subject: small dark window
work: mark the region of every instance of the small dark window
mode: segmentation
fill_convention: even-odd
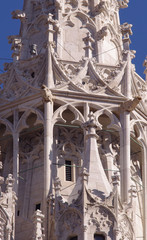
[[[94,236],[94,240],[105,240],[105,239],[104,235],[100,234],[95,234]]]
[[[66,167],[65,165],[66,169],[66,181],[72,181],[72,166],[70,165],[72,165],[70,160],[66,160],[65,163]]]
[[[33,79],[35,76],[35,72],[32,72],[31,75]]]
[[[37,205],[36,203],[35,210],[40,210],[41,208],[41,204],[39,202]]]
[[[68,240],[78,240],[78,237],[76,236],[74,237],[70,237],[70,239]]]
[[[21,215],[20,214],[20,210],[17,211],[17,216]]]

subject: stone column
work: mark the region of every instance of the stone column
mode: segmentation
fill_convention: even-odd
[[[87,194],[86,189],[85,187],[87,186],[88,178],[89,175],[86,168],[83,168],[82,173],[81,171],[82,183],[82,198],[83,214],[83,232],[82,236],[81,234],[82,238],[81,240],[88,240],[87,231],[86,233],[87,227],[86,217],[87,201]]]
[[[52,122],[53,110],[53,106],[52,95],[50,89],[55,86],[54,85],[53,77],[52,60],[52,53],[51,55],[53,41],[53,37],[54,29],[53,31],[55,21],[52,18],[52,14],[48,14],[46,25],[47,25],[47,32],[46,30],[47,38],[47,42],[46,63],[46,68],[45,85],[42,86],[42,95],[44,102],[44,188],[43,209],[43,213],[45,216],[45,225],[44,223],[45,231],[45,239],[48,239],[48,225],[49,221],[48,216],[49,218],[48,209],[48,199],[49,193],[51,190],[52,183],[51,182],[51,164],[53,156],[53,126]]]
[[[49,239],[47,238],[48,234],[48,204],[47,200],[49,195],[49,193],[51,190],[52,183],[51,182],[51,164],[53,157],[53,126],[52,122],[53,110],[53,102],[51,101],[45,101],[44,108],[44,192],[43,209],[43,213],[45,216],[45,234],[46,238],[44,239]]]
[[[14,124],[13,139],[13,176],[15,180],[14,185],[14,190],[16,194],[17,195],[18,195],[18,191],[19,179],[19,134],[17,129],[18,117],[18,110],[14,110],[13,116],[14,118]]]
[[[120,181],[118,173],[116,172],[115,171],[113,176],[112,174],[113,191],[114,193],[114,209],[117,222],[114,223],[114,238],[115,240],[119,240],[120,239],[119,236],[119,232],[118,221],[118,217],[119,201],[119,195],[118,191],[119,179]]]
[[[120,155],[121,185],[121,196],[122,202],[124,202],[128,203],[129,201],[129,192],[128,192],[130,188],[130,111],[126,111],[129,109],[125,108],[121,110],[120,119],[122,128],[120,136]],[[129,47],[131,42],[129,36],[132,32],[131,29],[132,25],[127,23],[125,23],[121,26],[121,30],[123,35],[124,53],[125,53],[124,57],[127,62],[127,65],[125,71],[125,76],[123,86],[123,93],[128,99],[131,98],[131,60]]]
[[[125,111],[121,113],[121,117],[120,122],[121,120],[121,126],[120,141],[120,164],[121,182],[121,196],[122,202],[124,202],[128,203],[129,202],[129,198],[130,180],[130,113]]]

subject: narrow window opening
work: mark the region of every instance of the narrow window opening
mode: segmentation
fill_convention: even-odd
[[[35,209],[36,210],[40,210],[41,208],[41,203],[37,203],[39,204],[36,204]]]
[[[95,234],[94,236],[94,240],[105,240],[105,239],[104,235],[100,234]]]
[[[72,162],[70,160],[66,160],[65,163],[66,167],[65,165],[66,175],[66,181],[72,181]]]
[[[20,216],[20,210],[17,211],[17,216]]]

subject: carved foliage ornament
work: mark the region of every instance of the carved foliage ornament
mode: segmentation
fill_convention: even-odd
[[[102,206],[98,206],[100,207],[95,207],[95,209],[88,210],[90,211],[92,210],[91,214],[90,215],[90,219],[88,221],[88,225],[94,225],[96,229],[96,231],[101,232],[105,232],[108,236],[108,233],[110,237],[110,234],[112,238],[113,234],[112,236],[113,232],[114,222],[115,221],[114,217],[111,213],[110,215],[110,211]]]

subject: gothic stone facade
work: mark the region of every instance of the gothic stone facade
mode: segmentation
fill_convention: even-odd
[[[147,239],[147,87],[146,82],[135,72],[135,68],[131,61],[134,56],[135,51],[130,50],[131,24],[125,23],[120,26],[119,17],[119,9],[127,7],[128,0],[24,0],[23,10],[12,11],[12,17],[21,21],[20,35],[9,36],[9,41],[12,46],[13,54],[13,63],[5,63],[5,73],[0,75],[0,81],[3,85],[0,90],[0,142],[1,152],[0,159],[3,165],[0,181],[1,185],[0,204],[0,232],[2,240],[40,240],[123,240]],[[144,63],[146,77],[147,79],[147,59]],[[6,185],[2,183],[8,175]]]

